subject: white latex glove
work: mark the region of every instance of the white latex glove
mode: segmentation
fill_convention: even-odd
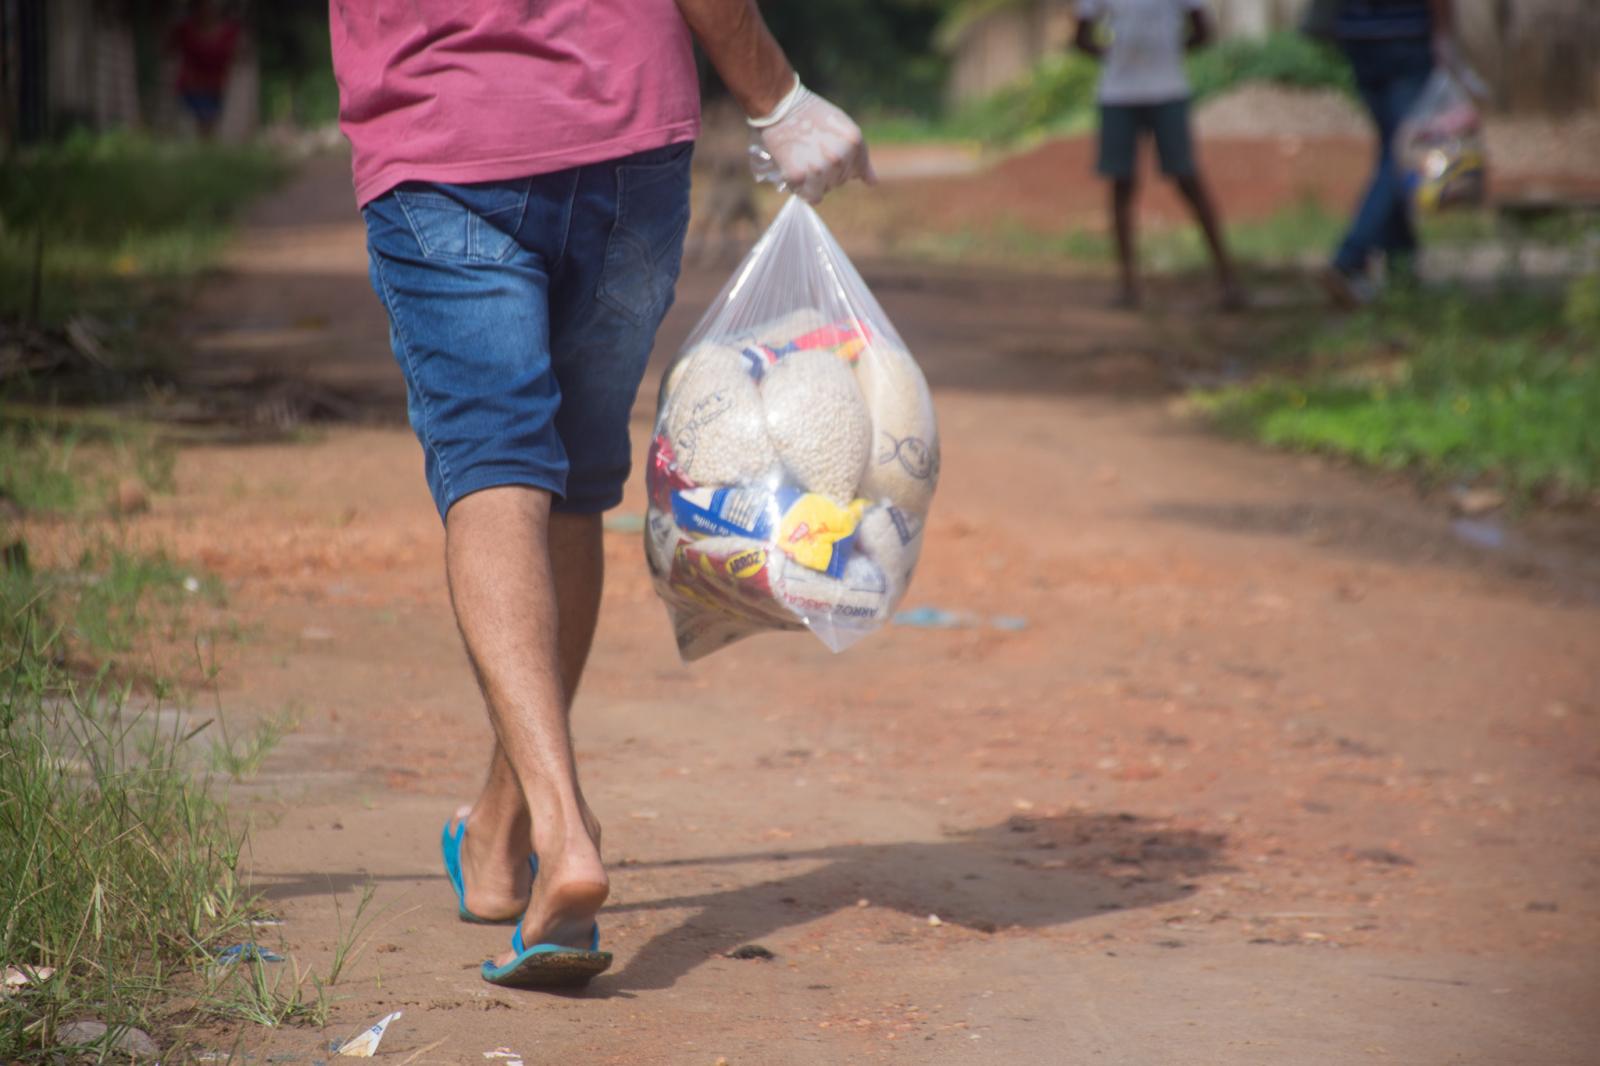
[[[828,191],[857,176],[871,185],[877,181],[860,128],[842,110],[804,87],[797,77],[794,87],[768,116],[746,120],[756,132],[759,146],[771,160],[770,169],[757,164],[758,178],[779,180],[779,186],[816,205]]]

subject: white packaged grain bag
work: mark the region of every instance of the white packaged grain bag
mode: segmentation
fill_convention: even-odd
[[[691,661],[758,631],[806,628],[838,652],[887,622],[912,579],[939,473],[938,427],[925,379],[890,321],[813,208],[792,196],[698,323],[664,378],[648,469],[647,555],[657,590],[666,602],[682,656]]]

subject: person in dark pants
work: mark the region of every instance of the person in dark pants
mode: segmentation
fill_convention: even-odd
[[[1146,133],[1154,139],[1162,173],[1176,184],[1201,227],[1216,267],[1223,309],[1238,310],[1245,302],[1223,239],[1220,221],[1195,159],[1189,117],[1189,87],[1183,64],[1184,52],[1204,46],[1211,38],[1202,0],[1079,0],[1075,48],[1103,63],[1098,90],[1100,133],[1097,171],[1111,182],[1111,210],[1120,268],[1118,307],[1137,307],[1140,300],[1134,241],[1133,202],[1136,189],[1138,139]],[[1111,41],[1103,47],[1097,38],[1097,26],[1103,19],[1110,25]]]
[[[1452,0],[1345,0],[1334,25],[1335,38],[1350,63],[1359,94],[1372,117],[1378,133],[1377,162],[1354,218],[1321,280],[1336,304],[1349,309],[1371,301],[1376,291],[1370,275],[1374,261],[1382,256],[1390,280],[1413,273],[1418,244],[1408,196],[1393,147],[1396,131],[1421,94],[1438,58],[1454,51]]]

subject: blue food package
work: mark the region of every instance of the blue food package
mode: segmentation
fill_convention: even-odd
[[[686,488],[671,492],[672,519],[678,528],[695,537],[735,536],[773,543],[796,562],[834,578],[841,576],[854,548],[864,500],[843,508],[822,496],[784,486],[772,491],[763,487],[740,486],[719,488]]]
[[[671,497],[673,518],[679,528],[689,533],[705,536],[740,536],[760,540],[768,539],[777,528],[782,512],[782,504],[773,493],[762,487],[726,487],[722,488],[691,488],[674,491]]]

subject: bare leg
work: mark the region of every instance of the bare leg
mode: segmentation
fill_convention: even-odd
[[[532,822],[523,789],[497,737],[493,750],[486,784],[474,805],[457,810],[457,817],[466,819],[470,831],[463,843],[462,859],[468,910],[486,919],[508,919],[523,912],[530,897],[529,856],[532,845]],[[549,521],[549,548],[558,616],[557,646],[566,711],[569,716],[596,628],[604,572],[601,516],[553,513]],[[585,823],[597,845],[600,840],[600,826],[579,794]]]
[[[487,702],[498,740],[485,789],[470,814],[463,858],[471,910],[487,918],[514,915],[525,898],[524,941],[588,947],[591,923],[610,890],[599,852],[599,828],[579,789],[568,721],[570,704],[592,641],[603,571],[600,516],[551,516],[549,493],[525,487],[502,487],[471,494],[454,505],[447,519],[447,569],[458,623]],[[524,891],[529,844],[539,854],[539,874],[529,897]]]
[[[1133,223],[1133,201],[1136,190],[1136,184],[1133,178],[1116,178],[1111,182],[1111,202],[1113,223],[1119,266],[1120,281],[1116,304],[1123,307],[1137,307],[1140,300],[1135,258]]]
[[[1222,304],[1225,309],[1237,309],[1243,306],[1244,300],[1231,259],[1228,253],[1215,207],[1200,176],[1196,173],[1175,178],[1178,188],[1189,204],[1202,230],[1213,260],[1222,294]]]
[[[482,918],[496,921],[514,918],[525,909],[532,888],[528,861],[532,848],[532,828],[527,799],[498,739],[494,743],[488,778],[475,804],[457,809],[456,819],[465,819],[470,831],[463,841],[461,856],[467,910]]]

